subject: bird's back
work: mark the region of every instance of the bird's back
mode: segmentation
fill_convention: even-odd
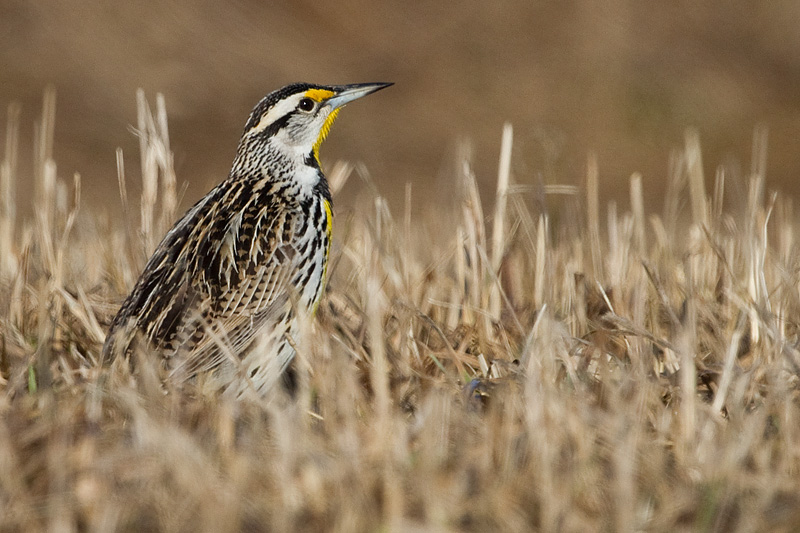
[[[244,376],[256,390],[268,388],[289,362],[293,353],[288,345],[297,310],[311,311],[323,289],[327,253],[330,242],[330,203],[322,189],[301,204],[290,201],[263,180],[231,178],[218,186],[186,213],[158,246],[112,324],[104,349],[107,359],[128,354],[136,346],[160,356],[173,376],[185,378],[207,371],[217,371],[223,384]],[[261,354],[251,353],[256,344]]]

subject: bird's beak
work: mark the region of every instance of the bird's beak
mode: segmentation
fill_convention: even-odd
[[[352,101],[392,85],[394,83],[364,83],[362,84],[356,84],[337,86],[332,87],[335,94],[325,102],[329,106],[334,110],[342,107]]]

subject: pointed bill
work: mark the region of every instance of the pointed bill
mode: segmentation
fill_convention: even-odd
[[[335,91],[335,95],[327,100],[326,105],[330,106],[334,109],[340,108],[352,101],[392,85],[394,83],[365,83],[361,84],[356,84],[337,86],[331,88]]]

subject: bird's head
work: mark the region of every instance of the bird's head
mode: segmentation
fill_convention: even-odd
[[[326,137],[340,109],[350,102],[393,84],[390,83],[369,83],[334,86],[325,86],[302,83],[296,83],[273,92],[262,99],[253,110],[246,124],[240,145],[238,157],[247,159],[251,164],[268,152],[277,152],[291,159],[314,162],[319,166],[319,148]]]

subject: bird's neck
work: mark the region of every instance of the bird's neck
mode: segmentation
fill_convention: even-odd
[[[328,184],[312,151],[305,154],[300,150],[286,150],[284,146],[267,145],[258,149],[248,146],[240,146],[233,164],[231,174],[231,179],[253,180],[277,194],[283,195],[290,203],[301,202],[314,195],[320,195],[330,202],[331,196]]]

